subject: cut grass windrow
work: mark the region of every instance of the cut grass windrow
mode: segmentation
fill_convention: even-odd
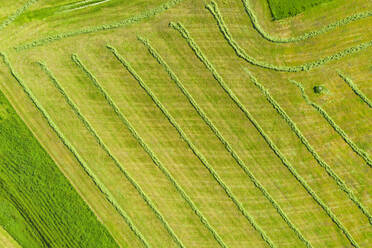
[[[100,146],[105,152],[113,161],[120,171],[136,190],[146,203],[151,209],[164,226],[167,231],[178,245],[180,247],[184,247],[182,243],[176,235],[163,216],[156,207],[155,205],[142,189],[140,186],[134,179],[126,170],[125,168],[119,161],[112,153],[109,148],[104,142],[87,119],[83,115],[78,107],[73,101],[67,94],[61,85],[51,71],[47,67],[44,63],[39,63],[39,64],[45,73],[46,73],[53,83],[53,84],[61,94],[62,94],[66,101],[84,125],[95,139]],[[78,64],[77,57],[76,59]]]
[[[95,77],[81,62],[75,54],[72,58],[79,68],[85,72],[94,85],[100,92],[104,97],[108,103],[112,108],[124,125],[125,125],[132,135],[151,159],[153,162],[160,170],[170,181],[182,197],[189,205],[195,214],[199,217],[201,221],[205,226],[213,235],[217,242],[223,247],[227,247],[221,238],[213,228],[212,228],[207,220],[199,210],[190,198],[178,183],[167,169],[157,157],[155,154],[140,136],[129,121],[124,115],[116,104],[111,98]]]
[[[173,127],[176,129],[182,140],[186,142],[188,146],[197,157],[199,160],[207,169],[213,177],[223,189],[227,195],[233,202],[242,214],[249,222],[253,227],[253,228],[259,232],[263,239],[267,242],[270,247],[276,247],[260,226],[256,223],[252,216],[248,213],[240,201],[236,197],[233,193],[220,177],[218,174],[209,163],[203,154],[201,153],[184,132],[174,118],[163,105],[154,94],[151,90],[145,83],[142,79],[125,59],[118,53],[116,49],[109,47],[113,52],[115,56],[135,79],[146,92],[152,100],[161,111]]]
[[[307,240],[292,222],[279,205],[272,197],[260,182],[258,181],[232,147],[202,109],[199,106],[192,96],[187,90],[177,76],[156,50],[152,47],[148,40],[139,37],[138,39],[143,43],[150,53],[164,69],[172,80],[177,86],[188,100],[200,117],[217,137],[224,146],[225,148],[247,175],[251,181],[261,192],[265,197],[272,205],[278,213],[290,228],[290,229],[294,231],[297,236],[308,248],[312,247],[311,243]]]
[[[231,99],[244,114],[258,131],[270,148],[281,161],[284,165],[309,194],[319,205],[343,233],[350,242],[354,247],[360,247],[348,231],[329,208],[319,197],[311,188],[307,183],[286,158],[270,138],[264,131],[260,125],[240,101],[237,97],[224,81],[223,79],[216,70],[206,57],[192,38],[186,29],[179,23],[170,23],[170,26],[179,32],[199,59],[212,74],[215,79]]]
[[[64,145],[73,155],[77,161],[99,190],[120,215],[128,225],[133,232],[145,247],[151,247],[146,240],[123,209],[120,206],[110,192],[106,187],[99,179],[91,169],[75,148],[64,135],[59,128],[54,122],[48,113],[37,99],[32,92],[18,75],[16,74],[7,57],[4,53],[0,53],[6,66],[7,66],[11,74],[18,83],[29,98],[42,115],[49,125],[53,130]]]
[[[44,38],[38,39],[31,42],[14,47],[15,51],[20,51],[30,49],[36,47],[45,45],[49,43],[71,37],[79,35],[86,34],[114,29],[138,23],[145,20],[158,15],[171,8],[183,1],[184,0],[170,0],[157,7],[147,11],[141,13],[137,15],[112,24],[106,24],[98,26],[88,27],[73,31],[66,32],[49,36]]]
[[[38,0],[29,0],[20,8],[12,15],[7,18],[6,20],[1,23],[0,24],[0,31],[17,19],[22,13],[28,9],[31,5],[35,4]],[[7,3],[10,4],[12,3]]]
[[[352,80],[340,71],[338,70],[337,72],[340,77],[344,80],[359,98],[364,102],[371,108],[372,108],[372,103],[368,97],[360,90],[356,84],[354,84]]]
[[[251,21],[253,26],[262,37],[267,40],[276,43],[288,43],[301,41],[323,34],[339,27],[361,19],[367,18],[372,16],[372,11],[369,11],[357,13],[335,22],[327,25],[317,30],[307,32],[303,34],[296,37],[282,38],[273,36],[265,31],[261,26],[250,5],[249,0],[242,0],[245,10],[249,17]]]
[[[332,55],[310,62],[300,65],[290,66],[286,66],[274,65],[263,61],[259,61],[252,57],[248,55],[244,49],[240,47],[238,43],[234,40],[227,27],[224,21],[216,3],[212,1],[210,4],[206,5],[206,7],[210,12],[216,21],[219,29],[225,39],[235,52],[237,56],[243,59],[247,62],[253,65],[264,68],[277,71],[289,72],[293,72],[308,71],[321,66],[331,61],[337,60],[349,55],[359,52],[372,46],[372,41],[367,42],[351,47]]]
[[[262,93],[278,113],[287,123],[291,129],[296,135],[309,152],[310,152],[319,165],[324,168],[329,176],[336,182],[340,189],[346,193],[350,200],[354,202],[356,205],[368,219],[368,220],[372,225],[372,217],[366,208],[358,199],[353,192],[346,184],[332,169],[319,155],[314,149],[306,138],[299,129],[295,123],[282,108],[265,87],[259,83],[257,79],[246,69],[245,70],[253,83]]]
[[[295,85],[300,89],[302,96],[305,100],[307,104],[311,106],[318,111],[321,115],[332,127],[342,138],[352,149],[352,150],[364,160],[365,160],[368,166],[372,167],[372,161],[369,157],[368,153],[363,150],[356,145],[350,138],[332,119],[327,113],[325,110],[315,103],[311,101],[307,95],[306,96],[305,90],[302,85],[302,84],[293,80],[288,80]]]

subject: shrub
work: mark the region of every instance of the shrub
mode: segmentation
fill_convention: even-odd
[[[323,93],[324,89],[324,87],[322,86],[314,86],[313,89],[314,93],[319,94]]]

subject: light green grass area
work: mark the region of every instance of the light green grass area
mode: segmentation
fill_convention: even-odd
[[[124,0],[99,1],[95,0],[38,0],[0,30],[0,51],[5,53],[11,63],[13,75],[4,63],[0,63],[0,88],[36,137],[120,247],[368,247],[372,240],[372,182],[371,159],[372,155],[371,130],[372,117],[369,103],[372,96],[371,79],[372,33],[365,31],[372,27],[372,2],[364,0],[335,0],[309,8],[315,1],[222,0],[209,1],[187,0],[128,1]],[[282,18],[286,14],[294,15],[305,9],[301,15],[274,21],[271,13],[274,2]],[[328,90],[323,94],[315,94],[312,88],[319,84]],[[20,1],[4,18],[16,12],[27,1]],[[53,223],[52,217],[45,222]],[[27,239],[36,239],[30,234]],[[6,229],[17,240],[16,235]]]

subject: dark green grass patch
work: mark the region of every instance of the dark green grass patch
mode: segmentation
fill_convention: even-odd
[[[0,91],[0,225],[23,247],[117,247],[116,243],[105,228],[100,222],[64,176],[51,158],[41,146],[23,122],[16,113],[3,94]]]
[[[324,2],[328,2],[332,0],[268,0],[269,5],[272,15],[275,20],[277,20],[285,18],[292,16],[294,16],[310,8],[320,4]]]

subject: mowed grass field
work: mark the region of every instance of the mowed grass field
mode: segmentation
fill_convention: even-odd
[[[268,0],[237,0],[199,1],[190,0],[126,1],[54,1],[36,0],[15,19],[9,18],[28,1],[15,1],[12,6],[0,10],[1,21],[6,22],[0,29],[1,40],[0,89],[39,142],[117,244],[122,247],[369,247],[372,242],[372,175],[371,80],[372,2],[364,0],[335,0],[310,8],[296,16],[274,21]],[[23,247],[42,247],[38,244],[22,243],[18,232],[12,232],[4,225],[0,233],[0,242],[13,242],[8,233]],[[321,86],[326,89],[320,94],[313,93],[313,86]],[[6,167],[0,172],[6,174]]]

